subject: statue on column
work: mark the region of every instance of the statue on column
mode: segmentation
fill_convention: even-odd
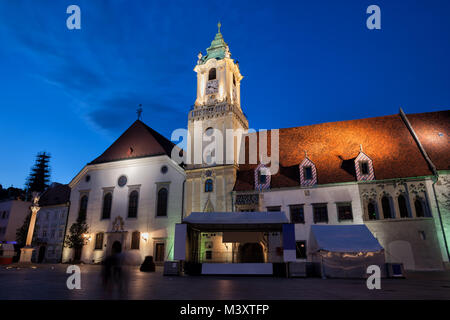
[[[38,193],[34,192],[33,191],[32,200],[32,205],[30,206],[31,214],[26,241],[26,243],[25,247],[21,248],[20,263],[31,263],[32,254],[34,249],[32,246],[32,240],[35,226],[37,213],[40,209],[39,205],[39,201],[40,197]]]

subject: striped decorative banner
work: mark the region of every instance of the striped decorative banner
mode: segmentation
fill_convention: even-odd
[[[374,174],[373,165],[372,161],[365,153],[361,151],[355,160],[355,165],[356,177],[358,181],[368,181],[373,180],[375,179]],[[361,162],[367,162],[368,166],[369,173],[364,175],[361,171]]]
[[[299,166],[300,174],[300,182],[301,186],[311,186],[317,184],[317,171],[315,166],[313,162],[307,157],[305,157],[305,158]],[[311,167],[312,175],[312,179],[307,180],[306,178],[305,180],[304,169],[306,167]]]
[[[264,165],[265,164],[259,164],[255,170],[254,172],[255,186],[255,190],[262,190],[269,189],[270,187],[271,179],[270,170],[267,169]],[[261,170],[261,174],[265,174],[266,176],[266,181],[264,184],[260,184],[259,180],[259,176],[258,174]]]

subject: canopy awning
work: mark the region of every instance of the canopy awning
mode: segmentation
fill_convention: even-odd
[[[253,231],[260,231],[265,230],[269,231],[274,230],[280,231],[283,224],[290,223],[284,212],[192,212],[191,214],[183,219],[183,223],[186,223],[201,230],[222,231],[230,230]]]
[[[366,225],[311,225],[309,252],[314,252],[322,250],[324,251],[348,253],[369,252],[377,252],[384,249],[373,235]]]

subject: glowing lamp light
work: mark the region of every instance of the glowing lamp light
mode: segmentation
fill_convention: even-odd
[[[142,233],[142,235],[141,236],[144,241],[148,241],[149,235],[148,233]]]
[[[91,241],[91,236],[90,235],[85,233],[85,234],[82,235],[84,239],[85,239],[89,241]]]

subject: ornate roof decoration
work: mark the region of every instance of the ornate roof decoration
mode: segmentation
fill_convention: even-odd
[[[218,31],[214,39],[211,43],[210,47],[206,49],[208,53],[204,56],[201,55],[201,52],[198,56],[199,60],[198,59],[198,64],[203,64],[210,59],[214,58],[218,60],[231,57],[231,52],[230,54],[229,48],[227,44],[224,40],[222,35],[220,31],[221,24],[219,21],[218,26]]]

